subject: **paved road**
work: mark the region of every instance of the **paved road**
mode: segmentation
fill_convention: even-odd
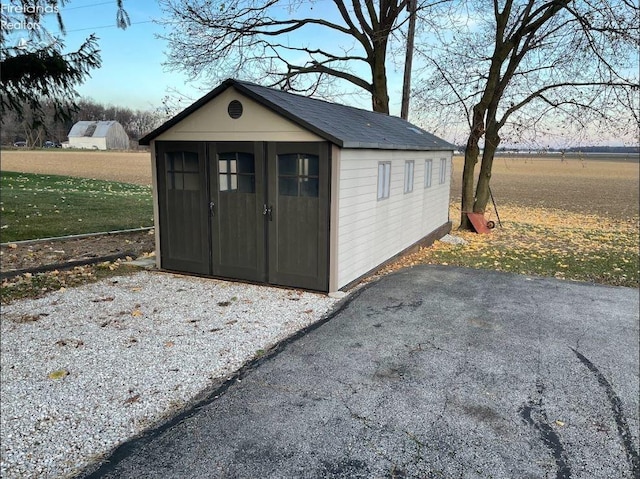
[[[444,267],[422,266],[393,274],[362,290],[335,317],[256,365],[218,397],[171,426],[123,448],[92,477],[127,478],[469,478],[636,478],[640,472],[638,457],[639,402],[638,291],[491,272]]]

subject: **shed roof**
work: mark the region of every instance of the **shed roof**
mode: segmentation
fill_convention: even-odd
[[[147,145],[154,139],[227,89],[233,87],[241,93],[325,139],[343,148],[392,149],[415,150],[455,150],[453,145],[418,127],[401,118],[302,96],[248,82],[229,79],[155,130],[140,139],[140,144]]]
[[[69,132],[68,137],[85,137],[83,136],[98,138],[103,138],[107,136],[108,131],[113,125],[119,122],[112,120],[110,121],[79,121],[75,123]],[[87,129],[95,125],[95,129],[92,131]]]

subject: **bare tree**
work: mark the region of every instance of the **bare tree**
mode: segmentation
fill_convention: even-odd
[[[459,2],[457,12],[441,12],[451,28],[441,30],[438,40],[421,52],[431,75],[421,84],[419,104],[426,111],[444,113],[450,121],[456,114],[468,120],[463,175],[461,229],[471,229],[466,212],[483,213],[490,198],[490,181],[494,155],[505,134],[515,141],[554,134],[589,131],[595,133],[608,129],[618,129],[618,135],[638,134],[638,52],[639,10],[636,3],[628,0],[495,0],[491,2]],[[481,156],[479,176],[474,190],[475,167]]]
[[[35,148],[42,147],[46,140],[50,140],[59,142],[64,140],[69,129],[64,120],[56,116],[56,105],[48,99],[39,99],[39,109],[34,112],[28,104],[24,105],[19,112],[14,110],[8,110],[3,113],[0,119],[1,134],[0,139],[0,144],[5,145],[10,145],[17,141],[25,141],[28,148]]]
[[[164,121],[164,120],[159,109],[153,110],[140,110],[136,111],[133,119],[127,126],[127,130],[131,138],[137,140],[161,125]]]
[[[336,79],[345,81],[371,94],[373,111],[389,113],[389,98],[387,74],[387,65],[390,42],[395,39],[403,41],[399,31],[408,17],[406,10],[407,0],[335,0],[328,2],[293,0],[232,0],[224,3],[207,0],[159,0],[166,17],[161,22],[169,32],[163,37],[169,41],[168,64],[171,69],[186,71],[194,77],[203,77],[216,82],[228,76],[256,80],[288,90],[310,94],[316,93],[321,85]],[[430,5],[423,1],[417,8],[418,12],[428,11]],[[299,40],[304,33],[309,40],[303,42]],[[296,35],[297,41],[292,41],[290,35]]]
[[[77,121],[86,120],[90,121],[115,120],[119,122],[132,140],[137,140],[163,123],[163,117],[160,109],[146,110],[132,110],[128,108],[110,105],[106,106],[89,99],[81,99],[76,102],[76,107],[70,114],[68,118],[59,118],[55,116],[56,105],[47,98],[37,99],[41,109],[37,112],[33,112],[27,104],[18,112],[11,110],[2,115],[0,119],[0,144],[9,145],[20,139],[26,141],[28,147],[35,148],[42,147],[46,140],[51,140],[57,142],[65,141],[70,130]],[[43,115],[44,119],[37,121],[33,117]]]

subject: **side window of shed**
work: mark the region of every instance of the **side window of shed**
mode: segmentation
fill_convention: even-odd
[[[412,159],[408,161],[405,161],[404,180],[404,193],[409,193],[413,191],[414,179],[414,175],[415,163]]]
[[[447,159],[445,158],[441,158],[440,161],[440,174],[439,183],[443,185],[446,181],[447,169]]]
[[[169,152],[165,154],[165,158],[167,177],[167,188],[171,190],[188,190],[195,191],[200,189],[200,182],[198,154],[194,152],[183,151],[177,152]]]
[[[218,155],[219,188],[221,192],[230,192],[255,193],[255,163],[253,155],[249,153],[244,153],[231,152]]]
[[[377,199],[381,200],[389,198],[390,193],[390,184],[391,162],[378,162],[378,176]]]
[[[427,188],[431,187],[432,181],[433,164],[433,160],[431,159],[427,159],[426,161],[425,159],[424,187]]]
[[[315,197],[319,197],[319,156],[309,154],[295,153],[278,155],[278,186],[279,194],[283,196],[292,196]]]

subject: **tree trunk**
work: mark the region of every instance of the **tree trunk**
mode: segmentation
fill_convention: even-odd
[[[401,107],[401,118],[408,120],[411,88],[411,79],[413,58],[414,44],[417,0],[409,0],[408,10],[409,12],[409,23],[407,35],[407,44],[405,54],[405,60],[403,82],[403,87]]]
[[[385,38],[375,43],[373,55],[370,63],[372,71],[372,105],[373,111],[389,114],[389,99],[387,87],[386,67],[385,64],[387,45],[387,39]]]
[[[464,165],[462,179],[462,201],[461,208],[460,229],[465,230],[471,229],[471,225],[466,213],[473,210],[474,202],[474,196],[473,192],[474,184],[474,176],[475,166],[478,160],[479,150],[477,143],[474,149],[467,147],[465,151]]]
[[[490,199],[490,181],[493,162],[496,151],[501,140],[497,132],[493,128],[489,128],[485,138],[485,143],[478,182],[476,189],[475,202],[473,209],[474,212],[484,213],[487,205]]]
[[[473,111],[473,127],[469,135],[465,151],[465,156],[462,180],[462,193],[460,227],[461,230],[471,230],[472,226],[466,214],[466,213],[474,211],[475,202],[474,189],[474,174],[480,151],[479,146],[479,141],[482,137],[484,133],[484,116],[485,110],[477,105]]]

